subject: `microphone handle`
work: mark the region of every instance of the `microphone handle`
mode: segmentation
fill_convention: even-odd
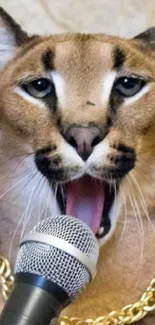
[[[4,308],[0,317],[0,325],[49,325],[52,319],[56,319],[59,315],[64,306],[61,305],[60,302],[55,299],[52,294],[38,287],[36,287],[30,284],[22,283],[16,283],[14,288]]]

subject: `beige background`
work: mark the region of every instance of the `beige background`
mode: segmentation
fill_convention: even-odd
[[[0,5],[4,7],[25,29],[31,33],[37,33],[44,34],[66,32],[101,32],[129,37],[155,24],[155,0],[0,0]]]

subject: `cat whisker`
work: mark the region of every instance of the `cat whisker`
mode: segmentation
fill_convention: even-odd
[[[137,270],[138,276],[136,283],[137,286],[137,282],[138,283],[142,265],[144,254],[144,228],[140,211],[138,204],[133,193],[132,192],[129,196],[130,202],[133,209],[134,214],[136,221],[139,234],[140,246],[140,257],[138,266]],[[132,185],[132,181],[130,179],[128,175],[127,178],[130,184]]]
[[[11,240],[8,252],[8,259],[11,260],[12,251],[14,239],[15,239],[17,232],[23,221],[24,215],[22,214],[19,220],[15,229],[12,237]]]
[[[150,184],[151,180],[144,174],[138,166],[136,166],[136,173],[137,171],[140,175],[141,173],[141,175],[148,183],[155,191],[155,186],[152,185],[154,184]]]
[[[137,273],[139,273],[139,268],[141,267],[144,254],[144,242],[142,238],[141,227],[139,223],[138,215],[137,214],[137,210],[134,204],[134,203],[133,199],[131,195],[129,195],[129,200],[130,198],[131,205],[133,209],[134,214],[137,225],[139,235],[140,243],[140,257],[137,270]],[[138,276],[139,278],[139,275]],[[137,281],[136,282],[137,284]]]
[[[19,195],[20,195],[24,188],[26,188],[29,183],[30,183],[32,179],[34,179],[37,174],[38,174],[38,169],[35,174],[33,174],[31,178],[26,182],[28,183],[24,184],[24,185],[17,194],[14,198],[12,202],[13,204]],[[32,171],[34,172],[36,169],[36,168]]]
[[[47,200],[45,200],[45,203],[41,211],[40,217],[41,219],[41,217],[46,210],[47,208],[47,203],[49,200],[50,194],[51,196],[51,190],[48,194]],[[45,186],[46,178],[45,180],[44,184]]]
[[[58,184],[56,183],[54,187],[54,196],[53,209],[52,214],[54,217],[55,214],[57,202],[57,198]]]
[[[64,188],[62,184],[58,185],[60,186],[60,189],[62,197],[63,202],[63,206],[65,206],[65,199]]]
[[[137,188],[140,195],[141,200],[140,198],[141,205],[148,221],[154,231],[155,231],[155,227],[151,220],[149,215],[147,206],[142,192],[137,181],[132,172],[130,172],[130,177],[132,178],[133,182],[134,183],[136,188]]]
[[[28,158],[30,156],[34,154],[34,152],[31,153],[23,154],[22,154],[8,158],[7,160],[1,162],[0,165],[0,166],[7,163],[8,162],[14,159],[24,156],[27,156],[23,158]]]
[[[49,202],[51,195],[51,187],[49,190],[49,194],[48,194],[46,207],[45,218],[44,218],[45,220],[48,216],[48,212]]]
[[[27,206],[24,212],[23,213],[24,217],[25,216],[23,224],[23,227],[20,238],[20,241],[23,236],[25,232],[26,228],[27,225],[29,220],[32,213],[33,207],[32,207],[30,212],[28,216],[28,214],[30,205],[33,197],[35,193],[39,186],[41,179],[42,181],[43,176],[41,174],[41,177],[40,177],[38,182],[36,186],[36,183],[32,190],[29,198]]]
[[[44,175],[42,179],[43,181],[40,191],[39,195],[40,197],[38,207],[38,212],[37,223],[40,222],[41,218],[41,212],[42,214],[41,209],[42,204],[44,193],[43,189],[44,187],[46,182],[46,178],[44,178]]]
[[[126,198],[121,185],[120,183],[120,189],[121,195],[123,199],[124,207],[124,224],[119,240],[117,244],[117,248],[122,240],[123,236],[124,235],[127,223],[127,207]]]
[[[37,186],[35,184],[35,186],[32,190],[31,194],[26,207],[20,218],[18,223],[13,234],[10,244],[8,253],[9,259],[11,259],[12,251],[13,243],[18,230],[21,225],[22,221],[23,222],[23,226],[24,228],[24,224],[25,224],[23,221],[27,222],[26,221],[25,219],[24,221],[26,213],[28,212],[31,201],[31,199]],[[22,228],[22,232],[20,238],[21,238],[24,232],[24,231]]]
[[[17,164],[13,172],[13,173],[17,173],[16,172],[19,167],[21,163],[25,161],[25,159],[29,158],[27,156],[23,158],[17,163]]]
[[[136,201],[135,197],[133,197],[134,201],[137,211],[137,215],[139,219],[139,223],[141,228],[142,237],[141,242],[142,247],[140,257],[141,255],[137,271],[138,275],[136,283],[136,287],[139,281],[142,269],[143,260],[144,256],[144,241],[145,243],[144,239],[145,235],[144,231],[144,227],[140,211],[137,200]]]
[[[39,223],[41,219],[41,207],[44,193],[42,189],[43,189],[44,185],[45,185],[46,179],[45,180],[43,176],[43,182],[40,192],[40,197],[38,207],[38,212],[37,223]]]
[[[18,181],[17,183],[12,186],[5,192],[0,196],[0,200],[13,189],[23,182],[26,178],[33,174],[34,170],[33,172],[31,172]]]
[[[51,194],[49,193],[47,197],[46,203],[44,211],[44,215],[43,218],[44,220],[47,219],[48,215],[48,213],[49,201]]]

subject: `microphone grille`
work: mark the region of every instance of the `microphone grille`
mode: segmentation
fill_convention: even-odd
[[[57,216],[49,218],[41,222],[37,225],[34,228],[31,232],[31,233],[35,233],[35,232],[43,234],[51,235],[64,240],[72,245],[77,248],[84,253],[89,257],[91,257],[95,260],[96,258],[95,263],[97,262],[98,254],[98,244],[96,239],[89,227],[78,219],[65,215],[60,215],[62,216]]]
[[[29,241],[31,242],[24,242],[19,251],[15,267],[15,273],[23,272],[27,273],[31,273],[43,276],[56,283],[67,292],[71,300],[75,299],[90,281],[91,276],[86,266],[73,256],[58,248],[41,242]],[[64,240],[78,249],[93,261],[94,266],[96,266],[99,252],[98,243],[94,235],[91,231],[89,227],[79,220],[69,216],[63,215],[49,218],[40,222],[31,232],[32,235],[36,233],[50,235]]]

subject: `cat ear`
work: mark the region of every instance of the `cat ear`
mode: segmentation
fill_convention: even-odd
[[[141,33],[134,37],[134,39],[139,40],[143,42],[143,44],[148,45],[150,48],[155,49],[155,27],[151,27],[153,28],[150,28],[144,32]]]
[[[3,8],[0,7],[0,69],[2,68],[15,56],[16,48],[21,46],[29,41],[35,37],[29,37],[27,33],[21,29],[20,25],[16,23],[10,15],[5,12]]]

